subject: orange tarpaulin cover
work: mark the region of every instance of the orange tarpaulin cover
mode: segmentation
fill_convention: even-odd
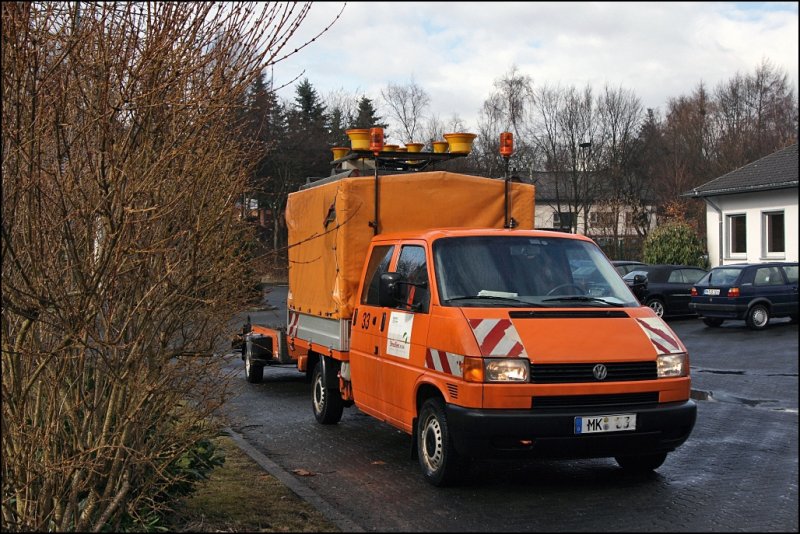
[[[331,319],[345,319],[350,317],[356,304],[357,294],[367,251],[375,232],[369,223],[374,219],[375,177],[354,177],[323,184],[289,194],[285,218],[288,229],[289,289],[287,304],[289,309]],[[505,221],[505,181],[441,171],[379,176],[379,227],[381,233],[458,227],[479,228],[503,228]],[[511,182],[509,189],[510,213],[521,229],[534,229],[534,185]]]

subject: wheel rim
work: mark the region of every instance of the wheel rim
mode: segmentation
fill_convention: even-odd
[[[316,413],[322,413],[324,407],[325,399],[325,391],[322,382],[322,376],[323,375],[319,374],[314,384],[313,399],[314,408]]]
[[[754,309],[752,315],[753,319],[753,323],[758,327],[762,327],[767,324],[768,318],[768,314],[766,310],[762,307],[758,307]]]
[[[442,429],[440,423],[436,417],[431,414],[426,421],[422,435],[422,444],[421,449],[423,460],[426,466],[431,472],[435,472],[440,468],[443,458],[443,448]]]
[[[662,317],[664,312],[664,308],[663,304],[659,301],[652,301],[649,305],[650,308],[654,310],[657,315],[657,316]]]

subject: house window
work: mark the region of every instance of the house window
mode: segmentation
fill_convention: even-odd
[[[743,214],[739,215],[732,215],[728,216],[728,232],[729,238],[728,245],[730,255],[741,254],[746,254],[747,250],[746,243],[746,215]]]
[[[763,213],[763,239],[765,256],[776,256],[783,257],[785,252],[785,236],[784,215],[783,210],[779,212],[767,212]]]
[[[559,212],[561,211],[553,213],[553,227],[563,229],[571,229],[573,225],[575,218],[574,212]]]
[[[604,212],[592,211],[589,215],[589,222],[592,227],[603,228],[613,228],[616,222],[615,220],[614,213],[610,212]]]

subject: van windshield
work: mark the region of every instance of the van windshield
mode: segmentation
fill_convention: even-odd
[[[433,244],[434,264],[440,302],[445,306],[480,307],[635,307],[640,305],[617,272],[599,248],[593,243],[575,239],[553,237],[501,236],[444,237]]]

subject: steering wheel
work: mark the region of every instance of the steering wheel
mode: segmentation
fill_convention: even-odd
[[[583,288],[575,283],[567,283],[556,286],[546,293],[546,296],[550,296],[556,293],[559,289],[571,287],[578,290],[577,295],[583,294]]]

